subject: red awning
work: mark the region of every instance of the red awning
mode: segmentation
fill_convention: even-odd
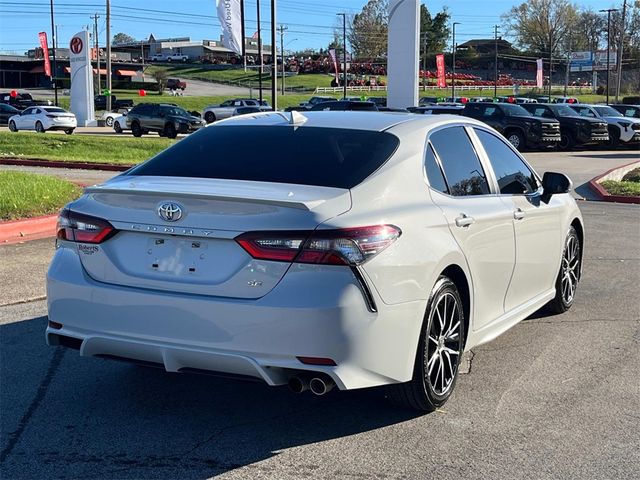
[[[137,71],[129,70],[119,69],[115,71],[116,75],[123,76],[137,76],[138,74],[138,72]]]
[[[100,71],[100,75],[107,75],[107,70],[101,68]],[[97,73],[97,69],[95,68],[93,68],[93,73],[95,74]]]
[[[31,73],[44,73],[44,66],[40,65],[39,66],[35,66],[28,72]]]
[[[70,73],[71,70],[70,67],[64,67],[64,72],[66,73]]]

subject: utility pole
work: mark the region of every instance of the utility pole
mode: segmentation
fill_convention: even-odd
[[[107,57],[106,62],[106,88],[108,92],[106,99],[106,107],[107,111],[111,111],[112,107],[111,102],[111,91],[112,87],[111,74],[111,48],[110,25],[110,0],[106,0],[106,53]]]
[[[549,104],[551,102],[552,84],[552,60],[553,60],[552,56],[553,46],[551,34],[550,33],[549,42],[549,74],[548,95],[548,100]]]
[[[611,49],[610,40],[610,33],[611,13],[619,10],[617,9],[606,9],[604,10],[599,10],[600,14],[601,13],[607,12],[607,54],[606,77],[606,104],[609,105],[609,90],[610,68],[610,47]]]
[[[272,74],[271,90],[272,98],[272,105],[273,111],[277,111],[277,52],[276,21],[276,0],[271,0],[271,46]]]
[[[455,33],[456,25],[460,25],[460,22],[453,22],[453,34],[452,41],[453,39],[452,52],[452,102],[455,102],[455,68],[456,70],[455,64],[456,50]]]
[[[428,38],[426,30],[424,33],[423,31],[423,55],[424,53],[423,62],[424,82],[425,88],[427,84],[427,51],[428,45],[427,40]],[[426,92],[426,87],[425,90]]]
[[[572,31],[569,31],[569,42],[567,56],[566,68],[565,75],[564,92],[564,96],[566,97],[568,93],[568,86],[570,74],[571,53],[572,47]]]
[[[248,71],[247,70],[246,46],[245,20],[244,0],[240,0],[240,6],[241,26],[242,48],[242,53],[244,72]]]
[[[257,14],[257,35],[258,45],[259,67],[258,73],[259,87],[259,96],[260,104],[262,104],[263,98],[263,93],[262,89],[263,85],[262,79],[263,69],[263,57],[261,37],[261,32],[260,9],[260,0],[256,0]]]
[[[346,99],[347,95],[347,57],[346,34],[346,13],[338,13],[337,16],[342,16],[343,22],[343,99]]]
[[[54,21],[54,11],[53,0],[50,0],[50,8],[52,36],[52,44],[53,64],[52,81],[54,88],[54,93],[55,105],[58,106],[58,93],[56,79],[57,70],[56,55],[56,40],[57,42],[56,31]]]
[[[96,84],[97,88],[97,94],[100,95],[100,71],[99,48],[98,25],[98,20],[100,17],[96,12],[93,16],[89,17],[94,20],[94,41],[96,58],[97,66],[97,80]]]
[[[497,98],[498,71],[498,30],[499,26],[494,24],[494,36],[495,46],[494,69],[494,99]]]
[[[621,88],[622,63],[625,29],[625,23],[627,3],[626,0],[624,0],[623,3],[621,23],[620,30],[620,37],[618,50],[617,55],[617,80],[615,102],[618,103],[619,101],[619,96]]]
[[[280,39],[281,59],[282,66],[281,68],[282,76],[281,95],[285,95],[285,58],[284,49],[284,32],[289,29],[283,25],[279,26],[280,35]]]

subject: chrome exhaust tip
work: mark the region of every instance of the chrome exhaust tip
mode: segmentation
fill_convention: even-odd
[[[331,390],[335,385],[335,384],[329,377],[325,378],[313,377],[309,383],[310,390],[316,395],[320,396],[325,394]]]
[[[288,385],[291,392],[298,394],[302,393],[309,389],[309,384],[308,380],[302,377],[294,376],[289,378]]]

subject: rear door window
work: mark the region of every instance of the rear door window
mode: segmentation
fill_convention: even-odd
[[[383,165],[395,151],[400,140],[390,133],[365,130],[310,127],[275,126],[219,125],[202,129],[170,147],[143,164],[131,170],[128,175],[145,175],[225,179],[310,185],[350,189],[357,185]]]
[[[475,131],[479,138],[486,152],[495,174],[501,194],[527,194],[535,192],[538,188],[538,183],[534,174],[524,162],[520,158],[506,143],[495,135],[483,130],[475,128]]]
[[[449,189],[450,194],[454,196],[468,196],[489,194],[490,190],[484,170],[472,144],[465,130],[462,126],[443,128],[431,134],[430,140],[441,162]]]
[[[435,154],[431,145],[428,145],[425,153],[425,169],[430,186],[434,189],[443,193],[448,193],[448,188],[442,171],[436,159]]]

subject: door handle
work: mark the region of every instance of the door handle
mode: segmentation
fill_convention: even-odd
[[[522,220],[526,215],[524,211],[522,209],[518,208],[513,212],[513,216],[515,220]]]
[[[466,214],[462,213],[460,216],[455,219],[455,222],[456,226],[461,227],[467,227],[474,223],[475,223],[475,219],[472,217],[466,215]]]

